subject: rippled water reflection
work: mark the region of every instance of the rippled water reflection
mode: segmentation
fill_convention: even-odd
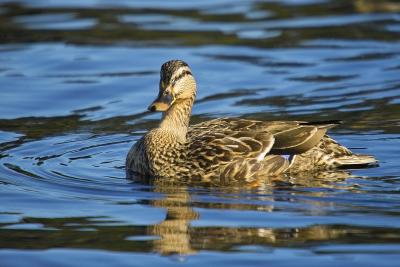
[[[0,266],[102,265],[107,266],[174,265],[180,261],[188,265],[253,266],[330,265],[397,266],[400,259],[400,181],[398,156],[400,144],[400,5],[397,1],[345,0],[259,1],[234,2],[222,0],[197,2],[165,1],[21,1],[0,1]],[[156,94],[160,64],[172,58],[184,59],[191,65],[200,86],[192,123],[222,116],[246,117],[263,120],[280,119],[314,120],[341,119],[346,122],[331,133],[340,142],[358,152],[373,154],[380,160],[380,166],[375,168],[324,173],[316,177],[294,177],[253,188],[207,188],[196,185],[160,183],[147,184],[126,180],[124,168],[125,156],[131,145],[148,129],[157,125],[158,116],[144,111]]]

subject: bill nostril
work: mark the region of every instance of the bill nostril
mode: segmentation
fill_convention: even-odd
[[[151,105],[148,109],[149,111],[154,112],[156,111],[156,109],[155,105]]]

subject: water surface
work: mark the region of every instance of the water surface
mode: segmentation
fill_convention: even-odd
[[[0,1],[0,266],[173,266],[179,264],[194,266],[294,266],[348,266],[397,266],[400,259],[400,93],[400,5],[397,1],[300,0],[296,1],[210,1],[194,2],[168,1],[113,1],[105,0],[75,1]],[[250,188],[227,187],[209,188],[188,184],[147,184],[126,179],[124,169],[125,157],[131,145],[147,130],[157,125],[159,115],[145,112],[147,105],[156,97],[160,66],[166,60],[181,58],[190,64],[197,80],[199,89],[192,122],[227,116],[266,120],[321,120],[342,119],[345,123],[331,131],[331,135],[356,152],[373,154],[380,160],[379,167],[326,173],[315,177],[291,177],[286,180]]]

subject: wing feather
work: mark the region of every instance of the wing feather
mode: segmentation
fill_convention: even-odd
[[[201,123],[193,126],[189,129],[188,136],[190,147],[189,151],[192,157],[200,161],[200,166],[209,169],[221,169],[221,177],[238,179],[241,177],[251,177],[261,173],[267,175],[282,173],[289,167],[290,163],[283,157],[279,154],[290,154],[294,155],[302,153],[317,145],[328,129],[333,128],[336,124],[332,122],[320,123],[309,123],[298,121],[278,121],[268,122],[239,119],[232,119],[222,118]]]

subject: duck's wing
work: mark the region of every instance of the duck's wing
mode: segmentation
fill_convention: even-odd
[[[272,131],[276,141],[273,148],[272,147],[271,153],[280,154],[290,154],[294,155],[303,153],[311,149],[316,146],[325,135],[328,130],[341,123],[339,121],[319,122],[305,122],[297,121],[290,124],[284,122],[280,125],[271,126],[270,129],[267,125],[267,130]],[[277,128],[275,132],[273,128]]]
[[[273,136],[274,140],[273,144],[270,150],[270,154],[277,154],[292,155],[304,153],[318,144],[328,129],[332,128],[341,123],[337,121],[311,122],[295,121],[274,121],[268,122],[230,118],[223,118],[209,121],[198,124],[190,128],[189,135],[195,136],[207,132],[232,132],[231,135],[235,136],[235,132],[238,136],[243,132],[250,132],[262,134],[268,134]]]
[[[201,132],[196,135],[190,135],[189,140],[189,148],[188,157],[193,168],[201,171],[201,178],[209,177],[210,180],[218,179],[218,184],[246,183],[253,182],[257,177],[277,175],[282,173],[289,167],[289,163],[287,159],[279,155],[267,155],[273,145],[275,140],[272,134],[267,132],[247,131],[234,131],[225,128],[218,131]]]
[[[188,133],[188,143],[189,147],[188,152],[188,158],[192,161],[191,164],[196,165],[197,169],[205,170],[209,175],[219,177],[221,183],[235,180],[237,182],[247,182],[260,175],[273,175],[281,173],[288,168],[289,164],[287,160],[283,157],[275,155],[270,155],[266,156],[274,145],[275,139],[273,135],[267,131],[260,129],[253,128],[252,123],[243,121],[240,128],[236,123],[219,119],[200,124],[191,128]]]
[[[231,162],[235,159],[244,158],[262,160],[271,149],[274,144],[275,139],[272,134],[265,132],[250,131],[244,130],[240,131],[236,131],[229,128],[223,128],[221,127],[217,129],[204,129],[201,131],[189,131],[188,136],[189,153],[195,158],[199,160],[203,160],[209,164],[223,164]]]

